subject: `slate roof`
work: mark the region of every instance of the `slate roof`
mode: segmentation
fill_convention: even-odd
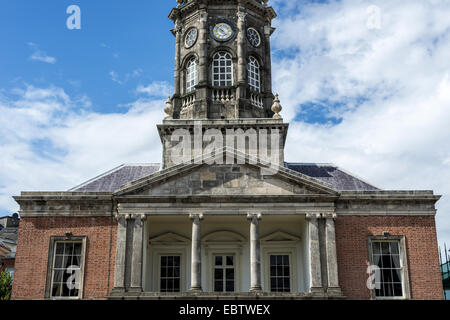
[[[125,164],[88,181],[68,191],[72,192],[114,192],[124,185],[148,176],[160,170],[160,164]]]
[[[71,192],[113,192],[118,190],[123,186],[127,184],[151,175],[160,170],[160,164],[125,164],[88,181],[68,191]],[[374,191],[379,189],[372,185],[334,165],[330,164],[313,164],[291,163],[285,163],[285,168],[298,172],[327,183],[331,184],[336,191]]]
[[[340,191],[372,191],[381,190],[350,173],[332,164],[319,164],[285,163],[285,167],[289,169],[317,179],[332,185],[335,190]]]

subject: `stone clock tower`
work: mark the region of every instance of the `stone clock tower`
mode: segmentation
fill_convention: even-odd
[[[174,22],[175,28],[172,32],[176,38],[175,69],[175,91],[172,99],[174,119],[217,119],[270,118],[274,115],[271,109],[274,97],[272,93],[270,39],[274,30],[270,23],[276,16],[275,11],[267,5],[267,1],[247,0],[186,0],[178,2],[178,6],[172,10],[169,16]]]
[[[280,133],[280,139],[275,152],[281,165],[284,160],[284,144],[288,126],[284,124],[279,113],[281,109],[278,98],[273,96],[272,89],[270,38],[274,31],[270,23],[277,16],[272,7],[267,5],[268,1],[248,0],[179,0],[176,8],[172,9],[169,17],[174,23],[175,27],[172,32],[176,39],[175,54],[174,95],[167,100],[165,111],[168,115],[163,124],[158,126],[163,146],[163,168],[173,166],[171,150],[177,145],[171,140],[174,130],[183,129],[194,135],[194,122],[203,124],[202,133],[210,127],[223,132],[225,144],[225,133],[229,129],[255,133],[260,138],[261,129],[268,133]],[[273,142],[268,138],[267,143]],[[192,158],[198,155],[193,153]]]

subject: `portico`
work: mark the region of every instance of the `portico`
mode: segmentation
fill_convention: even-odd
[[[270,203],[248,203],[243,205],[250,197],[242,197],[235,202],[224,203],[222,197],[211,198],[212,203],[199,203],[200,199],[196,197],[189,199],[198,208],[193,208],[181,199],[184,209],[178,208],[176,203],[160,202],[150,204],[146,202],[119,202],[116,218],[118,222],[116,255],[115,286],[110,298],[140,298],[189,296],[198,297],[256,295],[296,298],[321,297],[341,297],[337,271],[336,245],[334,239],[334,221],[336,217],[332,203],[322,203],[322,207],[317,208],[318,203],[309,206],[305,203],[291,203],[289,198],[281,196],[286,202]],[[175,265],[165,266],[163,260],[177,257]],[[165,284],[165,270],[173,269],[170,273],[169,288]],[[278,275],[279,269],[287,272]],[[229,261],[218,264],[223,259]],[[282,260],[278,265],[276,259]]]

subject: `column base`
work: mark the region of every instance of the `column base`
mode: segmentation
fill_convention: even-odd
[[[311,288],[310,289],[310,293],[315,294],[320,294],[322,295],[326,292],[325,291],[323,287],[313,287]]]
[[[128,290],[128,292],[135,293],[142,293],[143,291],[144,290],[140,287],[130,287]]]
[[[343,296],[343,293],[340,287],[328,287],[327,292],[329,294],[336,296]]]
[[[126,290],[125,289],[124,287],[114,287],[111,291],[110,295],[113,296],[120,296],[124,294]]]
[[[203,291],[201,287],[193,287],[191,288],[190,288],[189,292],[194,293],[202,293]]]
[[[262,287],[260,286],[254,286],[256,287],[251,287],[249,291],[249,292],[254,293],[262,292]]]

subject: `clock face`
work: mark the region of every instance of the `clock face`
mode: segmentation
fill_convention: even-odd
[[[261,43],[261,39],[260,35],[257,30],[253,28],[249,28],[247,31],[247,36],[249,41],[254,47],[258,47]]]
[[[234,32],[232,27],[228,24],[224,22],[220,22],[222,23],[218,23],[213,27],[212,31],[212,35],[216,40],[221,41],[226,41],[233,37]]]
[[[198,32],[196,28],[191,28],[187,33],[185,39],[185,46],[188,48],[192,47],[195,43],[197,39],[198,35]]]

